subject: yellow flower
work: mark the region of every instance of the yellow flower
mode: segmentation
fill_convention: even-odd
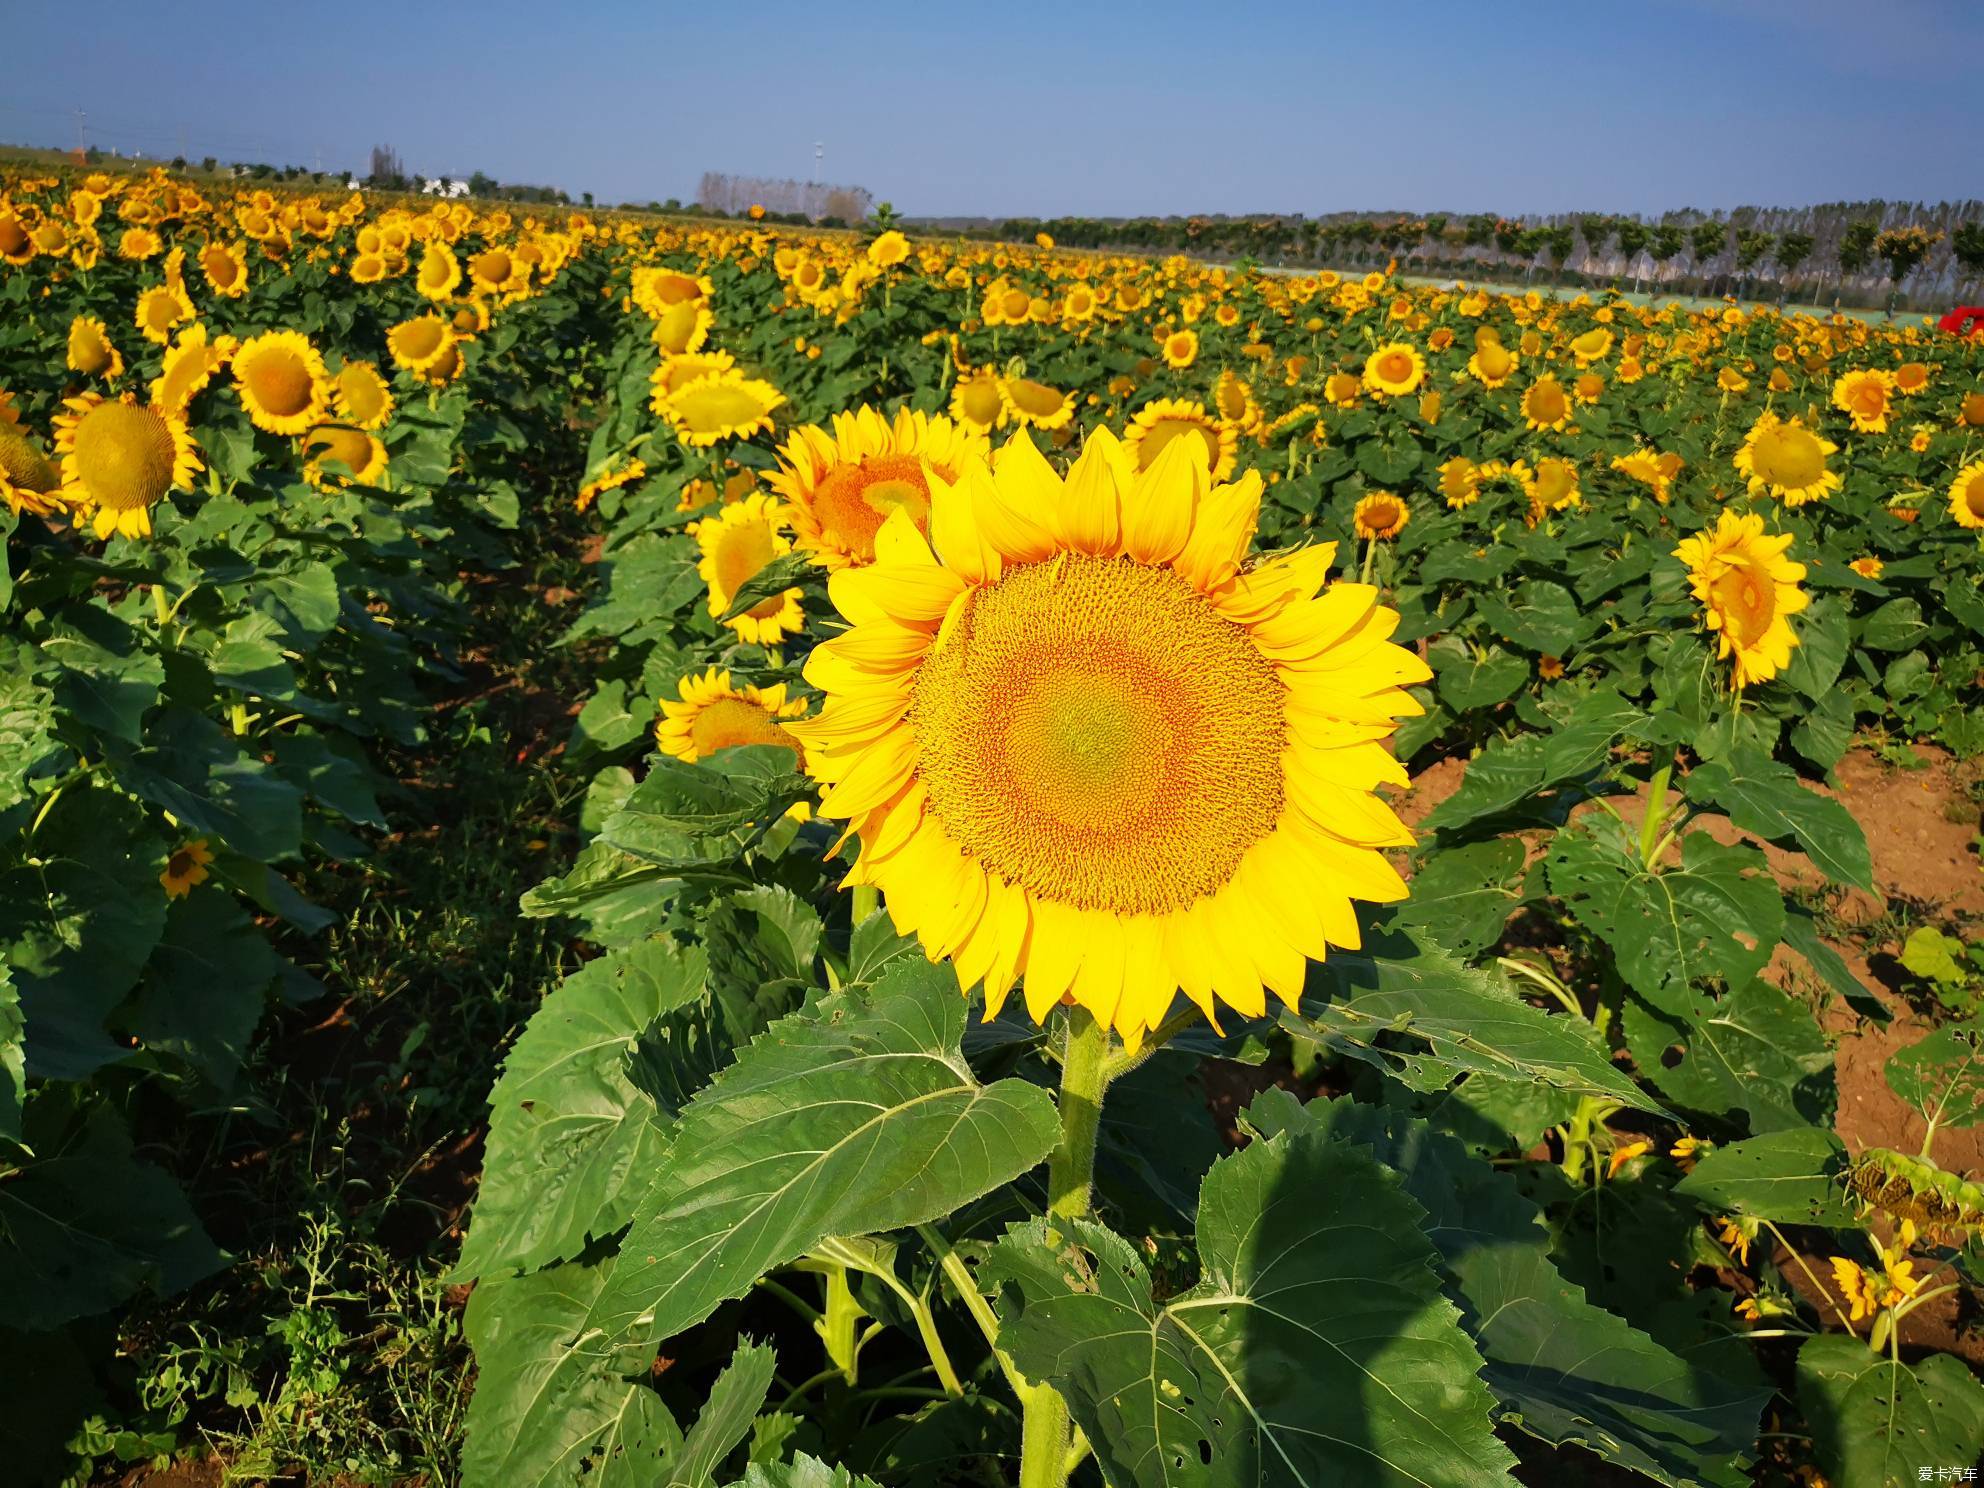
[[[225,336],[210,341],[205,326],[195,321],[183,331],[163,359],[160,376],[151,383],[148,390],[153,405],[164,412],[184,415],[193,400],[231,360],[239,347],[235,337]]]
[[[1968,528],[1984,528],[1984,460],[1980,460],[1963,467],[1953,481],[1950,490],[1950,512],[1959,525]]]
[[[1548,512],[1567,510],[1582,504],[1577,466],[1570,461],[1553,457],[1546,457],[1539,460],[1533,470],[1525,466],[1521,468],[1520,481],[1529,505],[1527,523],[1533,529]]]
[[[1449,508],[1459,511],[1478,500],[1481,482],[1480,468],[1469,458],[1457,455],[1448,459],[1439,468],[1440,490]]]
[[[332,383],[332,397],[335,410],[341,421],[359,429],[374,431],[384,426],[394,411],[394,398],[385,380],[371,362],[352,360],[344,363]]]
[[[1864,556],[1852,560],[1848,566],[1857,575],[1870,580],[1879,580],[1884,570],[1884,564],[1880,558],[1872,556]]]
[[[164,346],[170,341],[173,328],[194,316],[194,307],[183,291],[167,284],[146,289],[139,295],[135,313],[135,323],[146,339]]]
[[[907,238],[900,231],[888,230],[877,236],[867,247],[866,254],[868,262],[878,268],[886,268],[901,264],[909,257],[910,250]]]
[[[645,477],[648,472],[644,461],[633,457],[616,466],[610,463],[603,472],[582,484],[574,499],[575,510],[582,511],[588,509],[601,493],[621,488]]]
[[[232,372],[241,401],[255,426],[273,434],[299,435],[321,420],[329,404],[330,386],[321,357],[306,337],[294,331],[278,331],[252,337],[241,345],[233,357]]]
[[[954,387],[950,404],[950,415],[957,423],[982,434],[1004,426],[1009,420],[999,378],[988,372],[959,378]]]
[[[686,446],[706,448],[725,440],[747,438],[773,426],[772,413],[785,402],[783,395],[769,382],[732,373],[698,379],[683,386],[666,398],[662,415],[674,427],[678,440]]]
[[[1724,392],[1733,393],[1745,391],[1749,386],[1749,379],[1735,368],[1726,366],[1717,371],[1717,386]]]
[[[305,462],[303,473],[307,482],[320,489],[356,484],[376,487],[386,470],[388,462],[384,445],[376,436],[351,426],[335,424],[322,424],[309,431],[300,442]]]
[[[1023,377],[999,378],[997,385],[1006,419],[1022,427],[1051,431],[1064,427],[1073,420],[1077,396],[1072,392],[1064,393],[1046,384]]]
[[[1044,250],[1052,250],[1055,245],[1055,241],[1051,235],[1044,231],[1036,232],[1035,239],[1036,246]]]
[[[1600,326],[1584,333],[1571,341],[1571,350],[1577,365],[1582,368],[1601,360],[1609,353],[1613,338],[1610,330]]]
[[[1644,1140],[1638,1140],[1615,1148],[1608,1161],[1607,1179],[1616,1178],[1620,1170],[1628,1163],[1651,1149],[1651,1142]]]
[[[828,697],[819,717],[793,725],[825,790],[820,815],[846,820],[862,845],[847,882],[878,885],[899,932],[918,935],[931,958],[949,958],[963,990],[984,983],[989,1017],[1023,976],[1029,1012],[1039,1021],[1067,994],[1134,1045],[1164,1017],[1179,989],[1211,1018],[1217,999],[1251,1017],[1264,1014],[1267,989],[1291,1004],[1300,996],[1307,960],[1358,940],[1351,900],[1396,901],[1406,891],[1382,852],[1411,838],[1373,789],[1404,774],[1379,741],[1417,705],[1402,688],[1430,675],[1417,657],[1385,640],[1398,622],[1367,586],[1339,582],[1320,596],[1335,545],[1317,545],[1245,568],[1263,486],[1257,474],[1215,487],[1196,440],[1177,438],[1140,474],[1115,436],[1098,430],[1064,480],[1021,435],[988,467],[971,460],[956,483],[932,481],[931,541],[897,515],[878,534],[876,565],[833,575],[829,592],[853,628],[814,649],[805,676]]]
[[[1837,452],[1838,446],[1805,428],[1799,420],[1782,421],[1776,414],[1767,411],[1760,416],[1732,460],[1737,471],[1748,478],[1749,490],[1754,495],[1767,492],[1793,508],[1825,497],[1841,487],[1842,477],[1827,467],[1827,457]]]
[[[1408,343],[1392,342],[1378,348],[1366,361],[1362,376],[1362,385],[1372,393],[1384,396],[1402,396],[1416,390],[1424,380],[1426,373],[1425,361],[1417,349]]]
[[[831,429],[809,426],[796,430],[779,452],[780,469],[767,478],[771,488],[783,497],[797,547],[828,570],[873,562],[875,537],[883,521],[896,509],[905,510],[920,531],[928,532],[929,476],[953,480],[966,455],[987,456],[990,448],[981,432],[905,408],[891,421],[871,407],[835,416]]]
[[[1188,330],[1177,330],[1164,337],[1161,344],[1161,354],[1165,364],[1176,371],[1190,367],[1197,358],[1200,340],[1195,332]]]
[[[1926,388],[1930,379],[1930,368],[1922,362],[1912,360],[1897,367],[1894,373],[1894,390],[1905,396],[1913,396]]]
[[[1394,493],[1383,491],[1372,491],[1359,499],[1353,510],[1354,534],[1363,539],[1394,539],[1410,521],[1409,505]]]
[[[62,501],[58,491],[60,476],[56,465],[45,456],[27,430],[11,420],[0,418],[0,499],[16,517],[24,511],[37,516],[50,516],[61,510]]]
[[[1571,402],[1556,376],[1547,374],[1532,383],[1522,394],[1521,407],[1526,425],[1532,431],[1560,431],[1568,425],[1571,413]]]
[[[208,867],[215,859],[204,838],[192,840],[170,854],[159,880],[169,899],[184,898],[192,888],[206,881],[210,877]]]
[[[1348,408],[1355,406],[1364,385],[1356,373],[1338,372],[1330,375],[1324,382],[1324,397],[1333,407]]]
[[[89,392],[66,403],[70,412],[55,419],[56,446],[62,466],[61,500],[86,516],[99,539],[117,532],[132,539],[152,534],[151,510],[172,489],[190,489],[193,475],[202,467],[197,448],[182,416],[138,402],[130,393],[113,402]]]
[[[1488,388],[1499,388],[1509,380],[1519,365],[1519,359],[1505,348],[1497,337],[1484,333],[1468,363],[1468,372]]]
[[[445,242],[434,240],[425,245],[414,285],[423,297],[439,302],[449,298],[462,281],[462,271],[456,256]]]
[[[1230,371],[1224,371],[1213,388],[1212,397],[1213,409],[1222,421],[1238,430],[1253,430],[1260,426],[1263,416],[1248,382]]]
[[[1139,470],[1153,466],[1172,439],[1192,436],[1203,442],[1214,482],[1223,481],[1232,473],[1236,462],[1238,432],[1231,424],[1213,417],[1202,404],[1188,400],[1158,399],[1138,411],[1126,433],[1124,444]]]
[[[214,239],[200,249],[197,260],[203,275],[214,292],[225,298],[239,298],[247,292],[249,281],[245,249],[237,242]]]
[[[67,342],[67,364],[70,369],[84,375],[114,380],[122,375],[125,366],[121,354],[110,340],[104,322],[94,317],[78,314],[72,321]]]
[[[697,570],[708,586],[708,612],[747,642],[769,646],[804,628],[799,589],[794,587],[768,597],[734,619],[722,620],[742,586],[774,559],[790,551],[793,545],[782,529],[779,503],[769,494],[760,492],[721,508],[718,514],[690,526],[701,555]]]
[[[1721,1217],[1717,1222],[1717,1240],[1728,1250],[1739,1265],[1747,1266],[1749,1262],[1750,1248],[1759,1229],[1759,1222],[1752,1218]]]
[[[1848,414],[1854,430],[1865,433],[1886,432],[1892,408],[1891,395],[1895,382],[1894,375],[1876,368],[1847,372],[1835,382],[1832,393],[1832,404]]]
[[[783,744],[803,761],[803,751],[798,740],[783,726],[783,721],[803,717],[808,709],[804,700],[787,701],[784,683],[765,688],[733,685],[730,671],[712,667],[699,676],[683,676],[678,683],[679,701],[662,699],[655,735],[660,752],[692,763],[726,747]]]
[[[1720,636],[1719,657],[1733,660],[1734,685],[1738,689],[1773,676],[1789,663],[1791,649],[1798,644],[1787,617],[1806,607],[1810,597],[1798,587],[1806,568],[1784,557],[1793,535],[1766,536],[1761,515],[1721,511],[1716,529],[1684,540],[1673,552],[1689,567],[1693,594],[1704,605],[1706,624]]]

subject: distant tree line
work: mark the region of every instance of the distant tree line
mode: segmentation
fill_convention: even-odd
[[[1337,214],[1318,218],[1288,215],[1018,219],[966,229],[965,235],[1025,243],[1044,230],[1059,244],[1129,252],[1185,253],[1212,260],[1250,260],[1282,266],[1360,268],[1394,260],[1411,272],[1471,279],[1534,282],[1540,272],[1553,284],[1657,288],[1666,293],[1757,297],[1907,308],[1942,305],[1967,293],[1984,293],[1984,202],[1926,204],[1873,201],[1787,209],[1739,208],[1725,214],[1683,209],[1656,218],[1590,213],[1519,219],[1491,215]]]
[[[865,219],[873,202],[872,193],[861,187],[740,176],[708,171],[702,176],[696,199],[697,208],[706,215],[733,217],[748,215],[752,207],[762,207],[764,217],[777,221],[849,224]]]

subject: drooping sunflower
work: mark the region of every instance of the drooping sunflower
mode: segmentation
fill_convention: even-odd
[[[1828,468],[1827,457],[1838,451],[1838,446],[1804,427],[1798,419],[1784,421],[1768,410],[1760,415],[1732,460],[1737,471],[1747,477],[1750,494],[1768,493],[1792,507],[1824,498],[1841,487],[1842,476]]]
[[[185,415],[193,400],[230,361],[239,347],[235,337],[225,335],[211,341],[203,324],[195,322],[184,329],[164,357],[160,376],[151,383],[148,390],[152,404],[164,412]]]
[[[124,362],[121,353],[110,340],[106,327],[99,318],[78,314],[72,321],[67,340],[67,364],[69,369],[85,375],[113,381],[123,374]]]
[[[1665,505],[1669,500],[1673,476],[1668,473],[1663,456],[1654,450],[1641,449],[1613,459],[1610,463],[1611,469],[1649,488],[1658,503]],[[1678,474],[1678,462],[1674,473]]]
[[[973,461],[955,485],[933,485],[932,543],[899,516],[883,526],[875,566],[835,574],[829,588],[852,629],[813,650],[806,677],[828,697],[818,718],[792,723],[826,792],[820,814],[846,820],[862,846],[847,881],[879,886],[899,932],[917,934],[931,959],[949,958],[963,990],[983,982],[990,1017],[1022,976],[1029,1013],[1041,1020],[1066,993],[1134,1045],[1164,1018],[1179,989],[1212,1019],[1218,1000],[1250,1017],[1264,1012],[1266,989],[1293,1005],[1310,959],[1359,942],[1351,900],[1396,901],[1406,889],[1381,852],[1411,837],[1372,788],[1405,777],[1379,741],[1418,706],[1402,688],[1429,675],[1419,659],[1386,640],[1398,621],[1367,586],[1339,583],[1319,595],[1335,553],[1326,543],[1246,566],[1263,487],[1257,473],[1214,487],[1196,440],[1175,439],[1151,469],[1137,474],[1114,436],[1099,430],[1064,481],[1022,435],[1004,447],[994,470]]]
[[[1073,420],[1077,398],[1074,392],[1062,392],[1048,385],[1026,377],[1006,377],[998,379],[998,387],[1007,420],[1021,427],[1052,431],[1064,427]]]
[[[1863,369],[1845,373],[1835,381],[1831,399],[1834,406],[1847,413],[1854,429],[1862,433],[1886,432],[1892,410],[1892,397],[1895,381],[1893,374],[1879,369]]]
[[[61,511],[60,475],[56,466],[40,449],[29,431],[12,421],[0,418],[0,501],[17,517],[23,512],[45,517]]]
[[[174,327],[194,317],[194,307],[182,289],[169,284],[148,288],[140,293],[135,310],[135,324],[147,340],[159,345],[170,343]]]
[[[239,298],[247,292],[249,281],[245,250],[239,243],[214,238],[199,250],[198,261],[203,275],[213,292],[225,298]]]
[[[1171,440],[1192,436],[1203,443],[1214,482],[1223,482],[1230,476],[1236,463],[1238,431],[1232,424],[1212,416],[1205,407],[1197,402],[1177,399],[1158,399],[1137,411],[1122,441],[1139,471],[1152,467]]]
[[[1182,370],[1190,367],[1196,361],[1199,350],[1199,339],[1196,332],[1186,329],[1178,329],[1164,336],[1160,344],[1160,353],[1165,364],[1173,370]]]
[[[1953,481],[1950,490],[1950,513],[1963,528],[1984,528],[1984,459],[1963,467]]]
[[[722,619],[742,586],[775,558],[791,550],[793,544],[783,529],[780,503],[768,493],[759,492],[721,508],[717,514],[689,526],[701,552],[698,571],[708,587],[708,611],[746,642],[773,647],[786,635],[799,633],[804,623],[800,589],[794,586],[766,599],[727,622]]]
[[[1810,598],[1799,586],[1806,568],[1784,556],[1793,540],[1792,534],[1766,535],[1762,515],[1722,510],[1716,528],[1684,540],[1673,552],[1690,570],[1692,593],[1704,605],[1706,625],[1720,637],[1719,658],[1731,660],[1736,689],[1770,678],[1789,664],[1792,649],[1798,644],[1787,617],[1805,608]]]
[[[341,367],[332,384],[333,406],[339,420],[353,427],[370,432],[382,428],[391,417],[395,404],[392,392],[375,365],[369,361],[348,360]]]
[[[646,477],[649,471],[644,461],[634,456],[617,461],[610,461],[594,475],[581,485],[574,499],[575,510],[586,511],[602,494],[620,489]]]
[[[198,450],[182,416],[137,402],[132,394],[110,401],[93,392],[67,401],[69,412],[54,419],[56,449],[61,458],[61,499],[87,521],[99,539],[117,533],[133,538],[151,535],[151,511],[171,489],[190,489],[193,476],[202,468]]]
[[[463,276],[460,264],[452,250],[445,242],[434,240],[425,245],[415,280],[415,287],[423,297],[438,302],[448,299],[460,285]]]
[[[804,717],[808,709],[805,700],[788,700],[784,683],[764,688],[733,684],[729,670],[712,667],[700,675],[683,676],[678,683],[679,701],[662,699],[655,734],[660,752],[692,763],[722,749],[739,746],[779,744],[789,748],[803,761],[803,750],[798,739],[785,727],[786,721]]]
[[[742,439],[773,426],[772,414],[786,399],[770,382],[729,374],[700,378],[681,387],[666,399],[661,414],[672,425],[680,442],[690,447],[708,447],[728,439]]]
[[[308,483],[320,489],[352,485],[376,486],[387,469],[388,459],[384,444],[373,434],[349,425],[321,424],[309,431],[300,442],[305,462],[303,473]]]
[[[1390,491],[1372,491],[1360,498],[1353,509],[1353,523],[1356,536],[1367,540],[1395,538],[1410,521],[1410,509],[1405,500]]]
[[[901,409],[892,421],[873,408],[837,414],[830,429],[811,425],[796,430],[779,452],[781,467],[767,478],[771,488],[784,498],[796,546],[828,570],[873,562],[875,534],[891,512],[903,508],[921,531],[927,531],[930,496],[926,473],[954,481],[966,455],[987,458],[990,450],[982,434],[944,418]]]
[[[1257,430],[1264,419],[1249,382],[1229,370],[1222,372],[1212,392],[1213,408],[1223,421],[1244,432]]]
[[[300,435],[322,419],[329,403],[330,385],[321,356],[304,335],[288,330],[261,334],[243,342],[233,357],[232,372],[239,396],[255,427],[281,435]]]
[[[954,386],[950,402],[950,415],[960,424],[981,433],[988,433],[1007,424],[1009,418],[998,378],[989,371],[969,376],[960,376]]]
[[[448,322],[437,314],[427,313],[395,325],[387,331],[387,347],[395,365],[417,377],[425,378],[441,368],[455,344],[454,334]]]
[[[1555,375],[1546,374],[1532,382],[1522,395],[1521,408],[1526,425],[1532,431],[1560,431],[1569,425],[1573,404]]]
[[[1418,349],[1407,342],[1391,342],[1379,347],[1366,361],[1362,375],[1362,386],[1373,393],[1384,396],[1403,396],[1416,390],[1424,380],[1426,372],[1425,361]]]

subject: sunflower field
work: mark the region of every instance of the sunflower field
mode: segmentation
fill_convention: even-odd
[[[0,1441],[8,1480],[32,1484],[902,1485],[1885,1484],[1965,1480],[1984,1450],[1984,822],[1984,346],[1913,323],[1442,287],[905,236],[365,195],[272,194],[170,174],[0,177]]]

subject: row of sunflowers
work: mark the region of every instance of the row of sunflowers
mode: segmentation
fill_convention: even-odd
[[[136,1075],[184,1101],[227,1089],[267,1000],[310,993],[278,948],[330,916],[286,889],[288,864],[363,850],[391,742],[419,737],[421,671],[444,667],[470,575],[577,512],[597,535],[596,581],[568,636],[595,673],[565,755],[584,778],[583,849],[521,909],[572,926],[586,962],[544,997],[492,1093],[484,1176],[457,1267],[480,1371],[461,1464],[469,1483],[684,1480],[923,1482],[1016,1461],[1021,1482],[1506,1482],[1513,1467],[1587,1450],[1660,1483],[1911,1481],[1915,1464],[1972,1462],[1984,1437],[1984,1388],[1922,1328],[1930,1302],[1971,1295],[1984,1190],[1934,1162],[1936,1133],[1984,1119],[1973,1028],[1953,1017],[1896,1056],[1885,1079],[1928,1123],[1919,1156],[1842,1143],[1826,1017],[1889,1018],[1824,936],[1824,894],[1877,888],[1862,828],[1818,783],[1870,732],[1976,753],[1984,626],[1984,349],[1920,326],[1570,299],[936,241],[256,194],[109,176],[12,180],[0,204],[11,636],[10,923],[9,1193],[59,1192],[45,1152],[143,1170],[107,1090]],[[183,1197],[147,1186],[158,1211],[103,1238],[118,1284],[88,1286],[30,1230],[6,1231],[46,1330],[219,1265]],[[1220,1126],[1202,1098],[1210,1060],[1258,1093]],[[1446,761],[1466,776],[1431,812],[1411,810],[1413,778]],[[587,438],[579,477],[547,481],[538,455]],[[730,1361],[690,1382],[656,1360]]]

